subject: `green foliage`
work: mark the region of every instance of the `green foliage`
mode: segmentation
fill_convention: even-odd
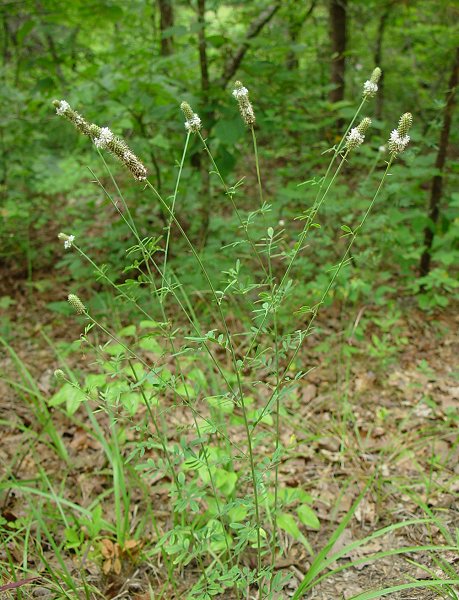
[[[287,552],[282,537],[300,543],[311,556],[311,565],[293,597],[298,599],[328,575],[328,569],[348,551],[407,524],[395,524],[330,555],[332,548],[353,517],[369,486],[365,487],[320,551],[313,547],[309,535],[322,527],[311,496],[303,489],[280,485],[279,466],[289,450],[282,444],[281,427],[287,415],[284,404],[308,372],[298,359],[303,343],[314,331],[320,309],[335,302],[371,306],[350,333],[357,344],[342,350],[349,360],[359,351],[384,370],[408,342],[400,323],[399,295],[414,295],[422,311],[446,307],[456,294],[457,222],[456,163],[448,162],[441,219],[435,224],[426,218],[427,190],[433,176],[446,79],[444,68],[455,42],[448,22],[426,1],[416,7],[388,4],[383,58],[384,86],[373,133],[366,132],[365,146],[347,143],[349,130],[375,108],[362,93],[362,82],[375,65],[366,45],[380,30],[380,4],[373,2],[350,2],[352,49],[348,51],[347,99],[332,106],[325,98],[331,87],[325,65],[329,52],[326,4],[315,6],[313,36],[303,30],[296,2],[281,3],[275,19],[247,40],[244,33],[265,4],[208,2],[205,16],[197,17],[191,4],[177,2],[176,21],[167,31],[158,32],[156,3],[75,2],[63,7],[55,0],[29,14],[18,4],[5,16],[2,103],[2,260],[18,260],[31,283],[35,272],[57,262],[58,275],[82,298],[76,317],[84,325],[80,340],[70,351],[89,354],[94,359],[86,373],[64,365],[47,399],[6,339],[0,339],[21,377],[8,383],[32,408],[50,447],[68,464],[69,454],[53,422],[54,410],[85,431],[103,450],[106,487],[90,505],[65,498],[42,470],[38,489],[16,480],[10,485],[24,494],[31,506],[36,495],[44,505],[32,509],[35,527],[57,557],[58,568],[46,565],[65,597],[81,594],[63,557],[64,550],[83,558],[95,542],[109,535],[122,550],[132,537],[148,540],[142,551],[145,559],[161,556],[170,583],[187,568],[196,575],[186,597],[200,599],[233,594],[240,599],[255,590],[266,599],[282,593],[288,577],[275,571],[276,559]],[[148,166],[150,177],[140,185],[99,147],[92,155],[90,134],[85,139],[49,112],[50,100],[63,96],[92,121],[124,138]],[[223,80],[229,63],[239,49],[249,50],[240,70],[249,83],[258,127],[245,127]],[[377,150],[406,109],[416,114],[411,144],[406,153]],[[425,230],[434,228],[433,268],[425,278],[415,278]],[[205,128],[185,132],[177,108],[183,96],[197,109]],[[158,510],[151,491],[160,480],[167,516],[157,523]],[[58,297],[46,304],[56,315],[71,315],[68,304]],[[211,77],[208,83],[202,66],[203,34]],[[59,230],[66,231],[64,250],[53,241]],[[161,52],[161,38],[173,41],[172,53]],[[105,517],[101,502],[109,496],[112,512]],[[344,134],[336,130],[337,120],[351,123]],[[0,298],[0,306],[7,308],[13,301],[7,293]],[[385,307],[384,317],[374,317],[371,307]],[[11,324],[5,323],[1,332],[11,337]],[[439,43],[425,49],[433,35]],[[317,350],[327,350],[328,338]]]

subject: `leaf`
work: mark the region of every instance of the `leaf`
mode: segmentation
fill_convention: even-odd
[[[245,129],[244,125],[241,119],[238,117],[231,120],[219,120],[216,125],[214,129],[215,136],[225,145],[233,146],[244,133]]]
[[[417,580],[410,583],[401,584],[378,590],[368,591],[353,597],[349,600],[371,600],[385,596],[390,594],[391,595],[395,592],[404,590],[408,590],[417,588],[421,588],[437,587],[442,588],[448,585],[459,585],[459,579],[453,579],[449,580],[445,579],[439,579],[437,580],[423,580],[419,581]]]
[[[237,480],[237,474],[234,472],[230,472],[223,469],[218,469],[216,473],[216,485],[221,491],[224,495],[228,497],[231,495],[235,488]]]
[[[280,513],[277,518],[277,523],[278,527],[279,527],[285,531],[295,539],[300,539],[301,533],[296,522],[296,521],[292,515],[287,513]]]
[[[225,414],[232,414],[234,410],[234,403],[231,399],[226,396],[209,396],[204,399],[209,403],[209,405]]]
[[[131,551],[135,550],[139,547],[140,543],[140,541],[139,540],[131,539],[125,542],[123,550],[126,551]]]
[[[136,332],[136,326],[134,325],[130,325],[123,328],[116,333],[120,337],[130,337],[135,336]]]
[[[111,567],[112,563],[110,558],[105,561],[104,562],[102,570],[105,575],[108,575],[111,569]]]
[[[86,376],[85,381],[85,387],[89,389],[95,388],[98,387],[103,387],[106,383],[106,376],[103,374],[90,374]]]
[[[86,401],[86,395],[81,390],[69,383],[65,383],[60,390],[51,397],[48,403],[49,406],[54,407],[66,403],[66,412],[70,415],[74,414],[82,402]]]
[[[128,392],[120,394],[120,400],[124,408],[126,409],[130,416],[132,416],[136,413],[139,406],[141,402],[141,398],[140,394],[133,392]]]
[[[142,329],[155,329],[162,326],[164,324],[162,323],[157,321],[151,320],[143,320],[139,323],[139,327]]]
[[[239,521],[243,521],[246,518],[248,511],[247,507],[241,504],[237,504],[232,508],[228,510],[228,513],[233,528],[238,528],[233,526],[236,525]]]
[[[305,504],[297,508],[297,513],[300,520],[307,528],[316,530],[320,529],[320,522],[314,510],[310,507]]]
[[[113,563],[113,570],[116,575],[120,575],[121,571],[121,562],[119,558],[116,558]]]
[[[35,26],[35,22],[31,20],[28,20],[19,28],[16,34],[16,39],[21,45],[23,41],[26,36],[32,31]]]
[[[104,346],[103,351],[111,356],[117,356],[123,354],[124,351],[125,353],[125,349],[123,345],[116,343],[111,343]]]
[[[150,336],[151,337],[144,337],[139,343],[139,347],[150,352],[156,353],[157,354],[161,354],[162,352],[161,346],[159,344],[154,338]]]

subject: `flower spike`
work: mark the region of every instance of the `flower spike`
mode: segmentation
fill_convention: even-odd
[[[202,127],[202,123],[200,118],[197,113],[194,113],[190,105],[186,102],[181,102],[181,109],[186,119],[185,124],[185,128],[187,132],[194,133],[198,133]]]
[[[345,148],[350,151],[356,148],[363,143],[365,138],[365,134],[367,130],[371,124],[371,120],[367,116],[360,123],[357,127],[351,129],[346,139]]]
[[[79,131],[85,135],[91,138],[97,148],[103,148],[107,150],[117,157],[128,169],[137,180],[141,181],[146,179],[147,175],[147,170],[140,160],[129,148],[124,140],[115,136],[109,128],[88,123],[81,115],[72,109],[66,100],[54,100],[53,104],[56,108],[56,113],[72,122]]]
[[[392,131],[389,138],[388,145],[389,150],[394,157],[399,153],[403,152],[406,148],[410,140],[410,135],[409,137],[408,132],[412,125],[413,118],[411,113],[404,113],[400,118],[398,128]]]
[[[371,74],[370,80],[365,81],[363,88],[363,94],[364,98],[369,98],[375,96],[378,90],[378,83],[382,74],[381,68],[377,67],[373,71],[372,76]]]
[[[232,94],[236,99],[238,103],[241,115],[245,123],[249,126],[253,126],[255,122],[255,115],[251,103],[249,99],[249,93],[247,88],[243,86],[240,81],[235,81],[235,88],[232,93]]]

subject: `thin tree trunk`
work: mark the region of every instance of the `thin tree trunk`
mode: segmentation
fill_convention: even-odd
[[[198,21],[199,25],[198,38],[198,44],[201,75],[201,89],[204,94],[208,91],[209,87],[208,58],[207,60],[207,47],[205,33],[205,0],[198,0]]]
[[[331,74],[331,83],[333,87],[329,94],[329,100],[333,103],[343,100],[345,88],[345,61],[346,39],[346,18],[347,0],[330,0],[329,10],[330,26],[330,32],[332,51]]]
[[[244,41],[239,47],[233,56],[229,58],[225,64],[222,77],[220,79],[219,84],[223,89],[234,76],[246,53],[249,48],[249,41],[257,36],[263,28],[272,18],[279,9],[281,5],[280,1],[277,1],[261,12],[252,22],[249,27]]]
[[[10,57],[8,44],[10,35],[8,25],[7,16],[5,12],[3,15],[2,23],[3,21],[3,29],[4,33],[3,38],[3,62],[4,66],[6,65]]]
[[[173,37],[169,35],[167,37],[163,37],[163,33],[174,25],[174,19],[173,4],[172,0],[157,0],[160,13],[160,23],[161,43],[160,52],[161,56],[170,56],[173,52]]]
[[[312,0],[310,7],[304,14],[299,17],[293,14],[289,14],[288,32],[290,45],[293,45],[297,43],[300,34],[304,23],[312,13],[315,7],[317,0]],[[291,71],[297,70],[299,67],[299,61],[297,53],[292,50],[289,50],[286,61],[286,68]]]
[[[200,153],[195,155],[195,159],[200,170],[201,176],[201,201],[199,211],[201,220],[200,224],[199,241],[200,247],[204,247],[206,243],[210,221],[211,191],[210,178],[207,157]],[[199,25],[198,36],[198,44],[201,78],[201,88],[203,104],[207,109],[209,106],[209,91],[210,85],[208,65],[207,48],[205,33],[205,16],[206,4],[205,0],[198,0],[197,4],[198,8],[198,21]],[[207,113],[210,111],[205,109],[203,110]]]
[[[429,223],[425,229],[424,236],[424,250],[420,260],[419,273],[422,278],[429,273],[431,264],[431,252],[436,224],[438,223],[440,203],[442,193],[443,173],[445,162],[454,106],[456,88],[458,83],[459,61],[459,46],[456,50],[455,60],[452,69],[446,96],[446,103],[443,118],[443,124],[440,136],[439,147],[435,165],[437,170],[438,174],[433,177],[432,184],[429,211]]]
[[[376,96],[376,100],[375,115],[378,119],[382,118],[384,94],[384,70],[382,67],[382,50],[384,33],[388,18],[394,4],[390,3],[386,7],[381,16],[379,21],[376,42],[374,57],[374,64],[382,69],[382,73],[378,85],[378,92]]]
[[[281,5],[280,0],[278,0],[259,13],[250,24],[244,39],[235,52],[224,64],[222,74],[218,79],[210,80],[209,73],[205,27],[205,16],[206,4],[205,0],[197,0],[199,30],[198,35],[198,43],[201,77],[201,89],[203,105],[203,111],[207,125],[205,135],[209,135],[215,120],[214,112],[209,95],[212,87],[219,87],[224,90],[234,76],[250,46],[250,40],[256,37],[266,24],[270,21]],[[191,158],[192,164],[201,171],[201,203],[199,211],[201,220],[200,237],[200,246],[204,246],[207,238],[210,219],[211,195],[211,185],[207,157],[197,152]]]

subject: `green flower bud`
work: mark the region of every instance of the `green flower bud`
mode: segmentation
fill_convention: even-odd
[[[398,127],[391,132],[390,137],[388,143],[388,147],[391,154],[395,156],[399,153],[404,151],[410,141],[410,137],[407,133],[412,125],[413,119],[411,113],[404,113],[400,118],[399,122]]]
[[[74,310],[75,310],[76,314],[81,315],[86,313],[86,308],[84,304],[82,302],[79,297],[74,294],[69,294],[68,297],[68,301]]]
[[[357,127],[358,130],[363,136],[371,125],[371,119],[367,117],[365,117],[360,123]]]
[[[378,67],[376,67],[373,71],[371,76],[370,78],[370,82],[376,84],[378,83],[381,77],[382,73],[381,69]]]
[[[62,381],[66,379],[65,376],[64,372],[60,369],[58,369],[54,371],[54,376],[58,381]]]
[[[413,123],[413,119],[412,114],[408,112],[409,113],[405,113],[400,117],[399,124],[397,130],[398,131],[400,136],[402,137],[406,136]]]

